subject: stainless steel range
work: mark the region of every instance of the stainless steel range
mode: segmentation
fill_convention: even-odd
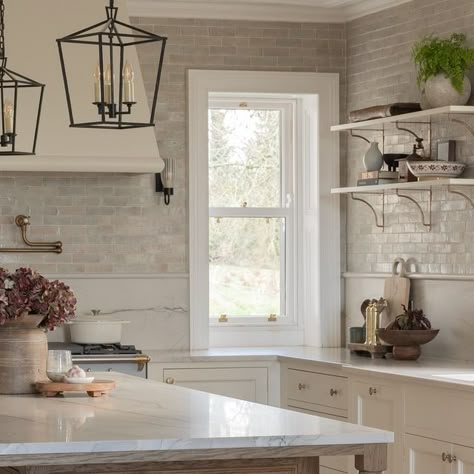
[[[71,350],[73,363],[79,365],[88,372],[117,372],[144,378],[148,378],[148,364],[151,358],[131,345],[111,344],[98,345],[100,344],[84,344],[51,342],[48,349],[57,350]]]

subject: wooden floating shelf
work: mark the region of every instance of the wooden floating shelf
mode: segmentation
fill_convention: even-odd
[[[413,182],[403,182],[391,184],[386,184],[367,186],[359,186],[336,188],[331,189],[331,194],[348,194],[353,193],[368,194],[375,193],[379,194],[381,191],[398,190],[428,190],[431,188],[446,186],[474,186],[474,179],[450,178],[443,178],[443,179],[419,181]]]
[[[383,118],[350,123],[332,126],[330,131],[337,132],[364,129],[391,124],[398,122],[413,122],[431,120],[432,117],[443,115],[459,114],[463,115],[474,115],[474,106],[445,106],[421,111],[404,114]]]

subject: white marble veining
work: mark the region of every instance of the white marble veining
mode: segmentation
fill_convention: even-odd
[[[108,397],[90,398],[85,395],[68,394],[62,398],[44,398],[40,396],[0,396],[0,466],[2,456],[16,454],[31,454],[173,450],[299,446],[342,445],[346,444],[387,443],[393,442],[393,433],[383,431],[206,393],[118,374],[113,374],[118,386]]]
[[[328,366],[332,370],[340,370],[345,373],[362,374],[377,376],[388,376],[411,380],[416,379],[425,383],[443,384],[447,387],[474,390],[474,363],[455,360],[422,357],[417,361],[399,361],[391,359],[374,360],[356,355],[344,348],[320,348],[303,346],[301,347],[271,347],[249,348],[223,348],[194,351],[152,351],[148,353],[154,362],[164,363],[181,362],[219,362],[295,360],[301,362],[312,362]]]

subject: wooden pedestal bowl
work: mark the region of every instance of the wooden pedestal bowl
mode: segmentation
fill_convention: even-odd
[[[433,340],[439,332],[439,330],[402,330],[378,329],[377,333],[380,339],[386,343],[394,346],[393,349],[393,358],[397,360],[417,360],[421,354],[421,345],[425,344]]]

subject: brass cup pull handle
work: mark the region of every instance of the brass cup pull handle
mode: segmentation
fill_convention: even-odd
[[[301,391],[306,389],[307,388],[306,384],[302,383],[299,383],[298,386],[298,390]]]
[[[369,395],[371,395],[371,396],[376,394],[377,393],[377,389],[372,387],[370,387],[369,390]]]
[[[168,384],[175,384],[175,379],[172,377],[168,377],[167,379],[166,377],[165,383]]]
[[[457,462],[457,457],[454,455],[448,454],[443,452],[441,456],[443,462],[453,463]]]
[[[336,389],[331,388],[330,390],[330,394],[331,398],[332,396],[336,396],[338,394],[338,390]]]

